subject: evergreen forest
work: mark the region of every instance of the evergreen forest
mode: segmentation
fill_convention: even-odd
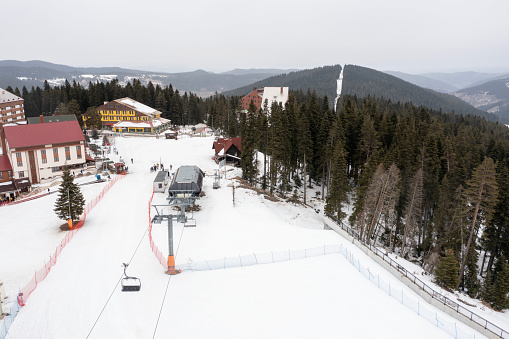
[[[6,89],[24,98],[26,116],[52,113],[57,109],[62,113],[76,114],[81,123],[83,114],[88,114],[106,101],[128,97],[159,110],[176,125],[204,122],[229,137],[242,136],[242,176],[247,182],[295,203],[306,203],[309,195],[325,200],[325,212],[339,222],[348,223],[360,233],[363,240],[419,264],[436,277],[437,282],[450,289],[460,289],[471,296],[482,298],[495,309],[509,309],[509,129],[505,125],[489,121],[479,116],[446,113],[410,103],[396,102],[379,97],[343,95],[335,109],[330,106],[330,99],[312,90],[291,90],[289,100],[285,106],[267,103],[259,110],[252,104],[246,114],[238,111],[239,96],[216,95],[203,99],[191,93],[182,94],[171,86],[143,85],[136,80],[121,87],[116,80],[106,83],[91,83],[87,89],[75,83],[53,88],[46,83],[43,88]],[[297,188],[303,189],[304,197],[297,196]]]

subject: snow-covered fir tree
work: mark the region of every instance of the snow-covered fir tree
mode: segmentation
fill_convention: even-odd
[[[77,220],[84,210],[85,200],[78,185],[74,183],[74,176],[70,174],[70,170],[67,165],[63,172],[63,180],[59,188],[59,195],[55,203],[54,211],[60,219],[66,220],[70,219]]]

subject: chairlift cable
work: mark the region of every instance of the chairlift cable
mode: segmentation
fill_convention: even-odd
[[[89,338],[93,330],[98,322],[110,300],[122,279],[124,275],[123,273],[121,276],[115,285],[115,286],[107,300],[101,311],[93,325],[91,329],[86,338]],[[143,240],[148,230],[148,226],[144,233],[140,240],[140,241],[133,254],[129,261],[128,265],[130,264],[133,259]]]
[[[162,311],[165,301],[169,285],[172,276],[173,275],[169,274],[168,281],[166,287],[161,305],[161,306],[157,320],[154,331],[153,338],[155,338],[156,333],[158,325]],[[175,252],[175,257],[177,256],[178,252],[181,242],[185,228],[186,227],[182,227],[182,231],[179,240],[176,251]]]

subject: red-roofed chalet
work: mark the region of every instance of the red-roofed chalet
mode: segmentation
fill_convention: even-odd
[[[215,151],[215,158],[217,162],[222,161],[226,157],[226,162],[231,163],[236,165],[240,165],[241,153],[242,148],[241,141],[241,137],[237,137],[233,138],[224,139],[226,138],[220,138],[214,142],[212,147]]]

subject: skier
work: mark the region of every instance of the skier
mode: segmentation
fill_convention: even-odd
[[[131,163],[133,163],[133,158],[131,158]]]

